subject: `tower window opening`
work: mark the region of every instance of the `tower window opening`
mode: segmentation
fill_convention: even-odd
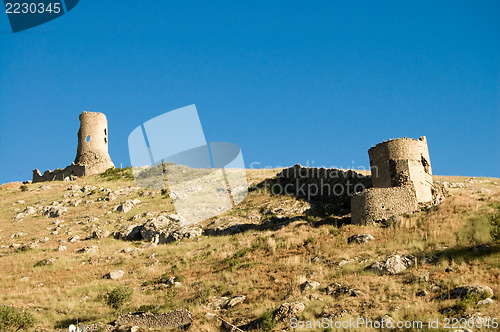
[[[91,138],[89,134],[85,140],[87,143],[90,142],[90,138]]]

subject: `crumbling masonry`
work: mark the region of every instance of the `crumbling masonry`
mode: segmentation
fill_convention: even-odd
[[[431,167],[426,137],[424,136],[417,140],[409,138],[392,139],[378,144],[368,150],[370,161],[373,188],[368,189],[364,192],[352,196],[351,201],[352,223],[357,224],[367,224],[387,220],[394,216],[412,212],[418,209],[418,204],[431,202],[433,198],[433,184]]]
[[[52,171],[48,170],[42,175],[38,169],[33,170],[33,182],[51,181],[58,180],[65,180],[86,175],[98,174],[114,166],[108,153],[108,132],[106,116],[102,113],[84,111],[79,115],[80,123],[80,128],[78,132],[78,144],[76,157],[74,162],[66,168]]]

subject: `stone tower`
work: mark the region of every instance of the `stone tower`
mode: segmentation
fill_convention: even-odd
[[[351,199],[351,219],[354,224],[369,224],[390,219],[395,216],[416,211],[420,203],[432,202],[434,186],[426,137],[424,136],[417,140],[409,138],[392,139],[378,144],[368,150],[370,162],[373,188],[368,188],[364,192],[353,195]]]
[[[428,202],[432,200],[433,179],[426,137],[422,136],[417,140],[409,138],[402,138],[389,140],[378,144],[368,151],[371,169],[373,187],[378,188],[401,187],[409,187],[415,191],[417,202]]]
[[[75,161],[64,169],[60,169],[52,171],[48,170],[42,174],[38,169],[33,170],[33,182],[51,181],[58,180],[67,180],[86,175],[101,173],[110,168],[115,167],[108,153],[108,132],[106,116],[102,113],[84,111],[79,115],[80,123],[80,128],[78,132],[78,146]]]
[[[102,113],[94,112],[88,112],[84,111],[79,115],[80,123],[80,128],[78,132],[78,143],[77,152],[74,164],[85,166],[85,174],[88,175],[104,172],[105,170],[114,166],[108,153],[108,132],[106,116]]]

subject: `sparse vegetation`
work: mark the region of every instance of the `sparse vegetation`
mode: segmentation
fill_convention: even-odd
[[[276,324],[275,319],[274,321],[274,316],[272,311],[268,311],[264,313],[259,322],[259,326],[262,330],[263,331],[271,331],[275,328]]]
[[[106,171],[99,175],[102,178],[107,181],[126,180],[133,180],[134,178],[133,172],[131,167],[127,167],[123,168],[110,168],[106,170]]]
[[[123,305],[131,301],[132,299],[133,292],[133,288],[126,286],[119,286],[115,288],[110,292],[106,294],[106,304],[114,309],[119,309],[123,307]]]
[[[500,203],[494,203],[496,204],[492,204],[494,210],[489,216],[489,220],[492,227],[490,233],[492,238],[495,242],[500,243]]]
[[[35,320],[32,314],[28,312],[20,310],[11,306],[4,306],[0,306],[0,331],[9,332],[17,331],[26,330],[34,326]]]

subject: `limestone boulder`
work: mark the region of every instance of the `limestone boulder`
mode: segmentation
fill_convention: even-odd
[[[384,274],[393,275],[398,274],[404,271],[408,268],[416,265],[416,257],[411,255],[392,255],[387,257],[385,261],[378,261],[371,265],[370,269],[375,273],[380,274]]]
[[[125,273],[123,270],[113,270],[109,272],[103,277],[105,278],[113,280],[117,280],[123,277]]]

